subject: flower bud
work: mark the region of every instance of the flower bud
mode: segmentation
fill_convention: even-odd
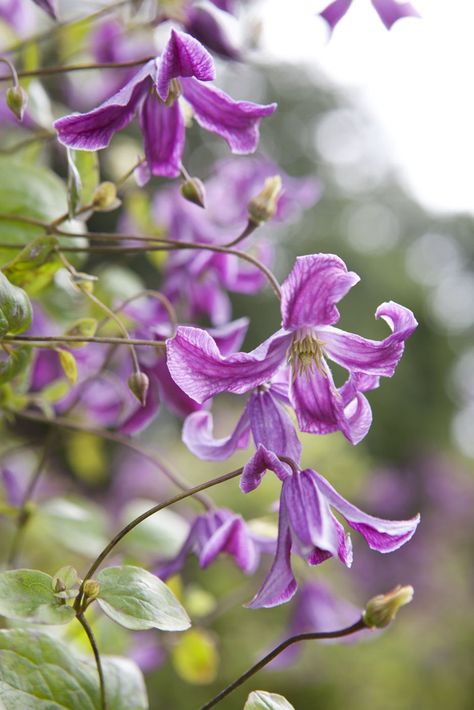
[[[28,96],[25,90],[18,84],[7,89],[6,98],[6,102],[9,108],[16,117],[21,121],[22,121],[28,102]]]
[[[205,207],[205,186],[199,178],[191,177],[183,182],[180,189],[182,195],[186,200],[195,204],[203,208]]]
[[[415,591],[411,585],[405,586],[397,585],[393,590],[385,594],[378,595],[369,600],[363,613],[363,620],[366,626],[370,628],[384,628],[390,624],[395,618],[399,608],[411,602]]]
[[[130,390],[136,398],[143,408],[146,403],[147,394],[149,386],[149,378],[145,373],[141,372],[135,372],[128,378],[128,386]]]
[[[272,218],[276,211],[279,199],[282,193],[282,184],[280,175],[276,175],[266,179],[262,190],[248,203],[248,212],[250,221],[258,225]]]
[[[105,181],[98,185],[93,195],[92,201],[94,206],[97,210],[108,211],[114,209],[120,205],[120,201],[117,197],[117,189],[115,184],[109,181]]]
[[[83,589],[83,593],[87,600],[88,601],[92,601],[98,597],[100,592],[100,585],[98,581],[92,579],[88,579],[84,584]]]

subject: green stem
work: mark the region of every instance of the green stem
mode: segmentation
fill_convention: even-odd
[[[96,664],[99,678],[101,710],[107,710],[107,702],[105,684],[105,679],[100,655],[96,641],[91,628],[85,617],[82,613],[77,613],[76,618],[82,626],[88,638],[93,652]]]
[[[155,347],[164,353],[166,347],[164,342],[152,340],[133,338],[126,339],[122,337],[90,336],[88,337],[79,335],[77,336],[68,335],[56,336],[33,336],[17,335],[13,336],[5,335],[0,340],[0,345],[7,344],[24,343],[33,345],[36,343],[45,344],[43,343],[55,344],[94,343],[132,345],[146,346]]]
[[[201,710],[208,710],[219,703],[247,680],[264,667],[287,648],[292,645],[299,642],[309,640],[321,640],[341,638],[355,633],[363,629],[367,628],[361,616],[357,622],[350,626],[342,629],[331,632],[318,632],[306,633],[293,636],[287,639],[281,643],[224,689],[207,703],[199,709]]]

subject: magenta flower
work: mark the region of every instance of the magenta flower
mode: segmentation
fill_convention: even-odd
[[[334,327],[339,318],[337,303],[360,278],[353,272],[348,272],[345,263],[338,257],[328,253],[299,257],[282,287],[282,328],[251,352],[223,356],[210,335],[201,329],[189,327],[178,327],[176,337],[167,341],[168,368],[174,381],[193,399],[201,403],[221,392],[245,393],[269,382],[282,367],[291,370],[289,397],[302,431],[319,434],[341,431],[351,443],[355,444],[362,440],[370,428],[372,417],[370,406],[363,393],[379,386],[380,376],[391,377],[403,353],[405,341],[416,328],[417,322],[410,310],[393,302],[384,303],[376,310],[376,317],[385,319],[393,333],[382,341],[369,340]],[[348,380],[340,388],[336,387],[326,360],[326,355],[349,372]]]
[[[250,153],[255,150],[259,139],[259,120],[275,111],[276,105],[261,105],[243,101],[236,102],[223,92],[204,83],[215,78],[215,69],[212,57],[199,42],[189,35],[173,30],[161,56],[149,61],[122,89],[98,107],[87,113],[67,115],[54,123],[60,142],[69,147],[82,150],[97,150],[107,147],[113,135],[128,125],[137,112],[144,138],[144,145],[147,164],[144,172],[167,177],[176,177],[180,172],[185,139],[185,125],[179,99],[181,94],[192,107],[196,121],[206,130],[216,133],[225,139],[233,153]]]
[[[259,544],[259,539],[251,534],[242,517],[227,509],[211,510],[196,517],[191,527],[189,534],[182,547],[174,559],[159,566],[156,572],[162,579],[166,579],[180,571],[184,566],[187,556],[192,553],[197,556],[201,568],[207,568],[219,554],[226,553],[233,558],[238,567],[247,574],[253,573],[258,565],[260,555]]]
[[[399,2],[396,0],[371,0],[373,6],[386,28],[390,29],[395,22],[405,17],[419,17],[419,14],[410,2]],[[328,24],[332,31],[347,12],[352,4],[353,0],[333,0],[323,11],[319,13]]]
[[[295,468],[290,474],[288,466],[284,465],[277,456],[260,445],[255,454],[245,467],[241,479],[241,488],[244,493],[254,490],[260,483],[267,468],[274,471],[283,484],[280,498],[278,539],[275,557],[271,568],[260,590],[248,606],[254,608],[275,606],[289,601],[296,591],[297,585],[291,566],[291,552],[297,553],[310,565],[317,565],[331,557],[336,557],[349,568],[352,563],[352,546],[350,537],[331,510],[336,510],[352,528],[362,534],[371,549],[384,553],[392,552],[407,542],[413,535],[419,522],[419,515],[409,520],[395,521],[380,519],[365,513],[338,494],[325,478],[312,469],[299,470]]]

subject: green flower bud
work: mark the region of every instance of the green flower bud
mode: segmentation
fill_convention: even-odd
[[[204,185],[200,179],[192,177],[182,183],[180,190],[183,197],[187,200],[203,208],[205,207],[205,189]]]
[[[390,624],[396,616],[399,608],[411,602],[415,591],[411,585],[405,586],[398,585],[393,590],[385,594],[378,595],[369,600],[363,613],[363,620],[366,626],[370,628],[384,628]]]
[[[258,225],[272,218],[276,211],[279,199],[283,191],[281,179],[280,175],[276,175],[266,179],[262,190],[248,203],[248,212],[250,221]]]
[[[99,582],[93,579],[88,579],[84,584],[83,589],[83,593],[86,598],[88,602],[92,601],[98,597],[100,592],[100,586]]]
[[[6,98],[6,102],[9,108],[16,117],[21,121],[23,120],[24,113],[27,107],[28,101],[28,96],[25,90],[18,84],[7,89]]]
[[[145,373],[141,372],[135,372],[128,378],[128,386],[133,395],[134,395],[143,408],[146,403],[146,399],[149,386],[149,378]]]
[[[98,185],[93,195],[92,201],[96,210],[103,211],[110,211],[118,207],[121,203],[117,196],[117,189],[115,184],[109,181],[105,181]]]

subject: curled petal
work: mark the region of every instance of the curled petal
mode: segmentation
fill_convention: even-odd
[[[98,107],[89,112],[73,114],[58,119],[54,124],[60,142],[69,147],[77,149],[94,151],[107,147],[113,135],[130,123],[139,103],[147,91],[150,85],[150,79],[155,73],[155,60],[151,60],[118,92]]]
[[[286,456],[299,463],[301,455],[301,444],[296,433],[295,428],[284,408],[273,396],[271,391],[263,391],[252,394],[248,407],[253,438],[256,446],[261,444],[267,449],[278,455]]]
[[[168,98],[169,86],[172,79],[179,77],[192,77],[204,81],[209,81],[215,79],[215,68],[213,58],[197,39],[188,34],[172,29],[170,37],[160,58],[156,82],[158,95],[164,102]]]
[[[394,551],[410,540],[416,529],[420,519],[419,514],[408,520],[394,521],[382,519],[369,515],[350,503],[339,494],[335,490],[324,477],[313,471],[318,487],[328,501],[347,521],[349,525],[363,535],[371,549],[384,553]]]
[[[334,327],[327,327],[320,330],[319,334],[325,344],[325,348],[330,358],[350,371],[361,372],[371,375],[391,377],[394,372],[403,353],[405,340],[413,333],[417,326],[417,322],[410,310],[393,302],[381,304],[376,312],[376,317],[384,319],[393,330],[392,334],[381,341],[368,340],[358,335],[346,332]]]
[[[387,29],[389,30],[395,22],[405,17],[419,17],[419,14],[410,2],[398,2],[395,0],[371,0],[373,6]]]
[[[247,574],[251,574],[255,569],[258,563],[259,556],[255,545],[244,522],[240,516],[233,516],[217,529],[204,546],[199,557],[200,566],[204,568],[208,566],[219,554],[224,552],[234,557],[236,564]]]
[[[262,118],[271,114],[276,110],[276,104],[262,105],[244,101],[235,101],[224,92],[216,88],[199,83],[195,78],[183,80],[183,92],[186,99],[192,106],[196,120],[204,129],[218,134],[227,142],[233,153],[244,154],[255,152],[259,139],[259,123]]]
[[[321,325],[332,324],[339,320],[340,315],[336,305],[359,280],[359,276],[353,272],[348,272],[345,264],[338,256],[330,254],[317,254],[297,257],[295,264],[282,286],[282,326],[287,329],[295,330],[299,328]]]
[[[248,408],[246,408],[238,422],[234,431],[227,437],[216,440],[213,436],[213,421],[212,414],[206,411],[195,412],[188,416],[184,423],[182,437],[185,444],[194,455],[206,460],[223,460],[234,454],[235,449],[247,448],[250,429],[249,425]]]
[[[272,470],[283,482],[289,475],[289,466],[281,461],[277,455],[267,449],[261,444],[259,444],[255,453],[245,466],[240,481],[240,487],[243,493],[247,493],[253,491],[260,483],[266,470]]]
[[[183,152],[185,139],[185,129],[180,107],[176,101],[170,106],[164,105],[154,93],[149,93],[143,103],[140,113],[140,123],[144,138],[145,155],[147,160],[147,165],[152,175],[167,177],[178,177],[181,167],[181,157]]]
[[[331,30],[331,32],[346,13],[352,4],[352,0],[333,0],[324,10],[319,13],[322,18],[327,22]]]
[[[167,358],[169,371],[174,380],[191,398],[201,403],[213,396],[224,391],[241,394],[262,384],[271,378],[284,361],[291,336],[283,331],[279,331],[250,353],[235,353],[226,357],[222,356],[214,340],[206,331],[194,327],[179,326],[175,338],[167,340]]]
[[[271,568],[260,589],[253,599],[246,606],[250,608],[269,608],[286,602],[290,600],[296,592],[297,586],[291,567],[291,535],[286,508],[282,497],[279,514],[279,529],[276,554]]]

